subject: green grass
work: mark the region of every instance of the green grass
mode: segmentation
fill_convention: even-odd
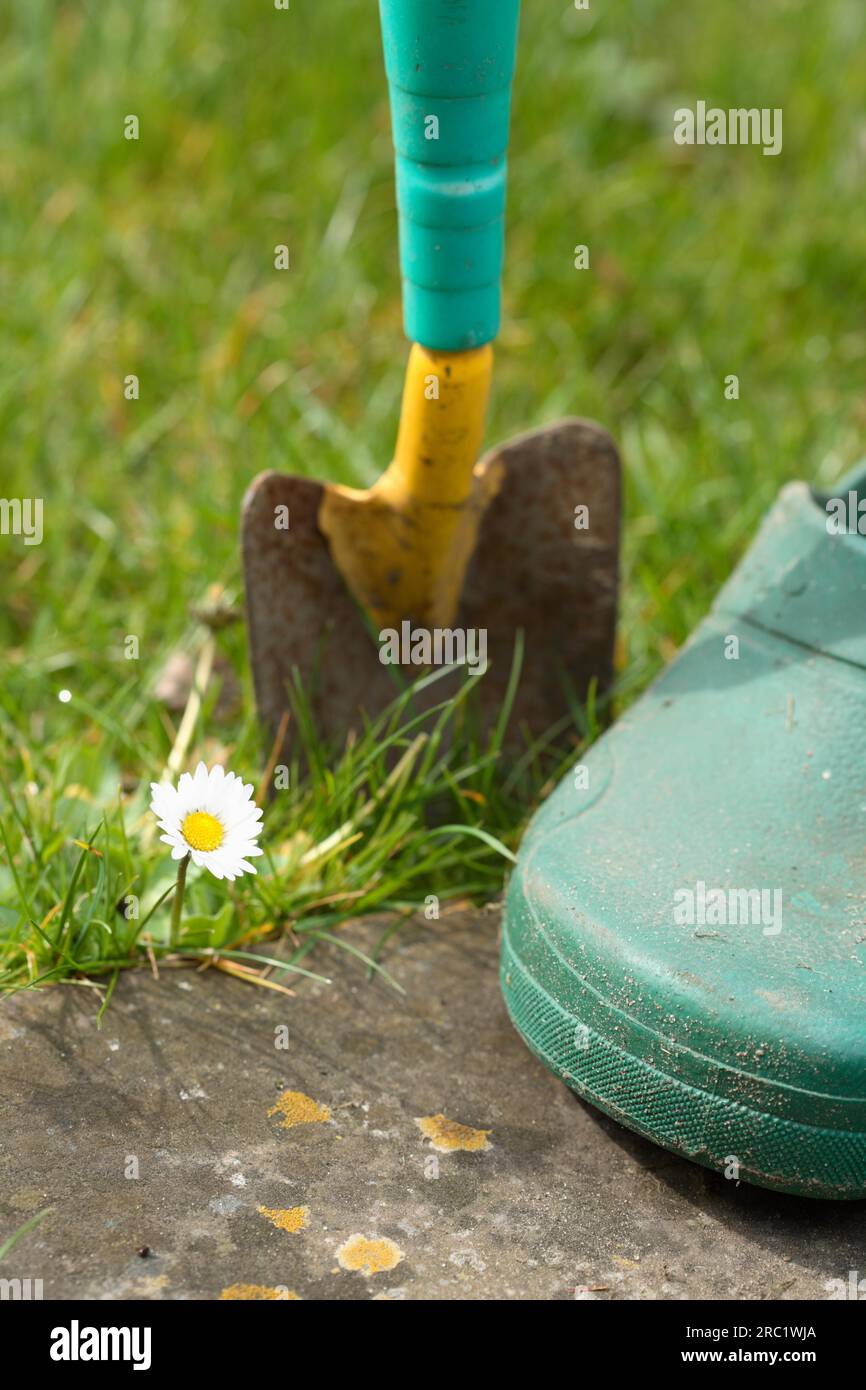
[[[403,918],[420,910],[437,919],[449,898],[484,900],[498,891],[503,865],[515,857],[496,831],[513,841],[534,789],[549,789],[564,767],[540,740],[504,773],[499,753],[504,718],[482,742],[475,731],[474,688],[479,678],[465,678],[458,694],[415,713],[411,696],[421,686],[435,686],[446,671],[422,677],[342,750],[327,749],[315,740],[300,691],[294,703],[310,773],[302,777],[296,761],[288,769],[288,784],[267,805],[264,849],[257,873],[226,886],[203,871],[189,874],[179,935],[173,941],[169,921],[177,867],[160,841],[150,806],[149,773],[159,778],[159,765],[148,768],[147,744],[131,745],[140,758],[139,776],[124,789],[119,768],[108,763],[115,719],[108,711],[92,711],[99,727],[83,747],[59,747],[49,785],[28,784],[18,792],[4,784],[9,814],[0,824],[8,864],[0,975],[0,989],[9,993],[73,978],[101,989],[100,1018],[122,969],[199,961],[252,981],[277,983],[288,974],[322,974],[301,963],[317,942],[341,940],[332,934],[343,922],[368,912],[386,915],[383,943]],[[228,761],[234,766],[253,766],[259,735],[249,718],[240,721]],[[263,956],[258,944],[279,934],[286,949]],[[202,729],[208,725],[217,690],[212,690],[201,710]],[[378,949],[360,958],[370,971],[378,969]],[[264,802],[272,776],[264,769],[259,800]]]
[[[47,1207],[37,1213],[14,1232],[0,1245],[0,1262],[9,1254],[16,1244],[33,1230],[37,1228],[48,1215],[53,1212],[54,1207]]]
[[[162,770],[176,731],[151,692],[168,653],[200,639],[188,613],[212,582],[238,593],[237,513],[245,485],[265,466],[365,483],[389,460],[404,368],[388,116],[375,9],[369,0],[294,0],[287,14],[260,0],[92,0],[8,0],[0,17],[1,495],[45,498],[45,543],[0,536],[0,765],[3,769],[0,931],[7,985],[136,957],[147,934],[155,952],[165,937],[166,901],[143,928],[111,911],[116,895],[132,891],[148,909],[167,885],[168,859],[146,831],[145,787]],[[736,6],[661,0],[595,0],[586,14],[562,0],[525,0],[513,124],[505,304],[490,441],[572,410],[604,421],[621,442],[627,471],[619,698],[632,699],[703,614],[781,483],[794,476],[829,484],[857,459],[866,411],[866,223],[861,212],[866,168],[866,13],[861,0],[743,0]],[[493,892],[503,860],[480,839],[430,838],[431,818],[484,827],[513,849],[523,818],[552,773],[538,761],[517,785],[463,732],[444,761],[419,758],[404,787],[386,789],[356,841],[307,874],[297,854],[327,837],[384,786],[385,764],[344,764],[279,798],[267,818],[268,868],[227,898],[212,882],[193,882],[190,948],[251,949],[265,926],[294,924],[286,960],[344,919],[351,902],[316,906],[332,893],[356,893],[354,909],[420,905],[429,893]],[[671,141],[674,109],[697,101],[784,109],[784,152],[773,160],[754,148],[681,149]],[[259,762],[242,633],[235,627],[221,641],[244,686],[239,712],[223,718],[209,695],[189,757],[224,757],[254,781]],[[590,245],[591,270],[573,270],[574,244]],[[291,247],[291,270],[272,269],[278,242]],[[139,116],[141,139],[123,140],[126,115]],[[740,376],[740,400],[724,400],[723,379]],[[124,400],[124,377],[140,377],[140,400]],[[140,660],[124,659],[127,635],[139,638]]]

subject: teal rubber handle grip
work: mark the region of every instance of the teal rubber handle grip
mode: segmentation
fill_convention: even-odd
[[[520,0],[379,0],[396,161],[396,179],[405,331],[409,339],[431,350],[458,351],[481,346],[496,337],[500,318],[500,281],[504,257],[504,222],[511,87],[515,63]]]

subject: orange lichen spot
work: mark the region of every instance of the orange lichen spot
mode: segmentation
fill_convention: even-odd
[[[299,1206],[286,1209],[270,1209],[263,1206],[258,1206],[257,1211],[269,1220],[277,1228],[290,1233],[295,1233],[301,1230],[306,1226],[309,1213],[307,1207]]]
[[[224,1288],[220,1295],[220,1300],[241,1300],[245,1301],[262,1300],[285,1301],[300,1301],[298,1294],[285,1288],[273,1287],[253,1284],[237,1283]]]
[[[425,1137],[430,1140],[432,1147],[439,1152],[446,1153],[460,1150],[474,1152],[486,1150],[492,1147],[487,1140],[491,1130],[478,1129],[449,1120],[442,1113],[432,1116],[416,1118],[415,1122]]]
[[[328,1107],[321,1105],[302,1092],[287,1090],[281,1094],[276,1103],[267,1113],[269,1117],[281,1115],[280,1127],[288,1129],[296,1125],[327,1122],[331,1117]]]
[[[353,1272],[359,1272],[366,1277],[382,1272],[392,1270],[403,1258],[403,1253],[395,1243],[386,1237],[376,1237],[368,1238],[361,1234],[352,1234],[337,1251],[337,1259],[342,1269]]]
[[[141,1279],[134,1284],[135,1297],[139,1299],[146,1299],[154,1297],[170,1284],[168,1275],[161,1275]]]

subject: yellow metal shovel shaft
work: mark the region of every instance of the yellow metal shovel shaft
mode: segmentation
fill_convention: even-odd
[[[379,629],[398,627],[404,619],[426,628],[451,626],[457,613],[466,567],[473,550],[486,497],[474,472],[483,437],[493,362],[491,345],[463,352],[430,351],[413,343],[407,368],[395,457],[378,482],[366,492],[334,485],[327,489],[319,513],[319,526],[328,539],[333,560],[354,595]]]

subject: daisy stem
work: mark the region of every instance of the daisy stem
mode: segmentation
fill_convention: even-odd
[[[169,937],[169,944],[170,950],[176,946],[178,939],[187,871],[191,855],[187,855],[180,861],[172,908]]]

